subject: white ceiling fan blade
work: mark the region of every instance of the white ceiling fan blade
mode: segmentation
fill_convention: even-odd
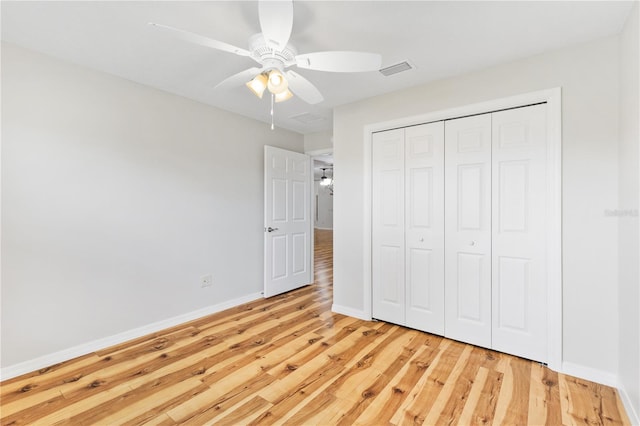
[[[292,0],[261,0],[259,3],[259,20],[263,35],[268,46],[276,50],[282,50],[287,44],[291,34],[293,23],[293,5]]]
[[[289,88],[293,93],[304,101],[310,104],[316,104],[322,102],[324,99],[319,90],[310,82],[305,78],[290,69],[286,73]]]
[[[262,69],[257,67],[253,67],[246,70],[242,71],[227,78],[215,86],[214,89],[230,89],[236,87],[241,86],[246,83],[252,79],[262,71]]]
[[[197,44],[219,50],[235,54],[241,56],[250,56],[250,52],[246,50],[220,41],[212,39],[187,31],[164,25],[150,22],[149,25],[167,31],[185,41]]]
[[[296,55],[297,65],[301,68],[323,71],[336,72],[360,72],[375,71],[380,69],[382,60],[381,55],[377,54],[362,52],[338,51],[327,51]]]

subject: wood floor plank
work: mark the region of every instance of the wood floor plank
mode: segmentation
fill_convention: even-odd
[[[62,394],[59,389],[54,388],[52,389],[48,389],[30,394],[21,399],[12,399],[12,401],[5,404],[3,400],[2,409],[2,416],[10,416],[21,411],[30,409],[35,406],[42,407],[52,401],[62,397]]]
[[[543,373],[542,382],[545,387],[545,399],[547,412],[545,424],[560,424],[562,420],[560,402],[559,385],[558,374],[548,368],[537,365],[537,367],[542,368]]]
[[[4,409],[0,410],[2,425],[7,426],[9,425],[14,426],[36,424],[44,416],[61,411],[67,403],[61,394],[54,398],[48,399],[44,402],[39,403],[30,407],[22,407],[19,411],[5,412]],[[58,420],[61,420],[65,417],[63,417]]]
[[[529,387],[532,362],[519,358],[513,357],[511,361],[512,369],[514,380],[512,399],[507,411],[508,415],[504,418],[508,423],[515,424],[526,424],[527,418],[529,397],[530,385]]]
[[[495,421],[502,424],[526,424],[528,415],[531,368],[532,362],[517,357],[507,356],[504,360],[505,367],[503,371],[503,391],[501,391],[497,403]]]
[[[176,424],[169,416],[164,413],[163,413],[145,422],[141,423],[142,425],[147,426],[175,426]]]
[[[17,400],[23,401],[33,394],[47,391],[68,382],[73,381],[90,371],[101,368],[99,361],[101,359],[95,354],[89,354],[68,362],[60,364],[2,382],[0,389],[0,401],[2,401],[2,407]]]
[[[143,423],[157,415],[170,409],[182,400],[199,394],[209,388],[197,378],[191,378],[168,386],[162,386],[156,391],[152,393],[145,392],[143,398],[136,398],[137,390],[133,389],[125,394],[116,401],[109,401],[109,410],[98,409],[87,411],[78,416],[70,419],[73,424],[103,424],[108,425],[115,424],[122,425]]]
[[[559,393],[560,397],[561,415],[563,425],[575,425],[572,414],[573,410],[573,406],[569,389],[567,384],[565,375],[558,375]]]
[[[51,412],[44,416],[39,411],[29,410],[25,412],[21,412],[20,418],[22,422],[17,424],[43,424],[41,425],[54,424],[65,420],[69,420],[74,416],[80,414],[96,406],[108,401],[114,400],[132,390],[126,383],[109,389],[102,389],[70,405],[66,404],[59,409]]]
[[[597,385],[599,391],[602,417],[605,424],[620,425],[629,421],[625,413],[620,411],[617,402],[620,398],[616,389],[607,386]]]
[[[478,372],[481,367],[481,362],[485,359],[484,354],[485,350],[481,348],[474,348],[469,356],[468,361],[459,375],[451,392],[452,395],[447,402],[441,414],[438,423],[449,424],[459,424],[463,410],[468,406],[470,410],[469,417],[478,401],[476,400],[470,400],[470,394],[477,378]],[[481,389],[477,387],[478,397]],[[484,376],[483,383],[486,379]]]
[[[463,425],[478,424],[486,424],[483,418],[481,422],[478,422],[473,416],[480,399],[483,389],[488,377],[489,370],[481,366],[477,371],[477,373],[471,383],[471,387],[468,393],[466,403],[462,406],[462,410],[455,423],[451,422],[446,422],[449,424],[459,424]]]
[[[332,312],[332,232],[316,231],[314,284],[267,299],[261,299],[8,380],[0,383],[0,422],[1,426],[154,425],[168,426],[235,425],[344,425],[457,424],[461,425],[518,424],[546,425],[567,424],[629,425],[629,421],[616,389],[553,372],[544,366],[526,360],[382,322],[365,321]]]
[[[494,424],[494,414],[499,394],[500,394],[501,390],[503,375],[502,373],[495,370],[487,370],[487,376],[471,419],[471,424],[483,425],[490,424]]]
[[[290,416],[288,416],[283,424],[289,426],[293,426],[311,424],[329,424],[326,420],[322,423],[320,419],[327,416],[334,417],[336,408],[341,406],[348,407],[352,405],[352,402],[345,403],[344,401],[339,401],[333,393],[324,391],[324,389],[320,392],[315,392],[313,399],[314,403],[305,404],[303,409],[298,410]],[[331,406],[332,408],[330,413],[327,413]]]
[[[252,378],[246,382],[227,392],[222,396],[216,400],[210,402],[208,406],[193,412],[191,418],[181,420],[181,425],[188,426],[199,426],[205,424],[214,423],[222,417],[235,410],[246,410],[247,404],[251,406],[250,401],[256,398],[256,394],[258,390],[275,380],[273,377],[267,374],[260,374]],[[267,404],[265,409],[269,408],[272,404]],[[261,397],[260,401],[265,401]]]
[[[251,424],[255,419],[266,411],[271,407],[270,403],[259,396],[255,395],[248,401],[226,416],[215,420],[215,423],[209,423],[212,424],[224,426],[226,425],[233,426]]]
[[[528,419],[528,424],[560,424],[562,421],[560,414],[560,405],[557,374],[554,373],[540,364],[536,364],[531,367],[530,392]]]
[[[464,348],[439,392],[433,404],[427,406],[428,408],[421,407],[416,418],[424,418],[423,424],[424,423],[428,425],[435,424],[439,418],[443,417],[443,412],[448,405],[449,400],[452,398],[452,394],[456,386],[459,376],[465,371],[465,367],[468,365],[467,362],[473,352],[473,348],[469,346],[465,346]],[[453,399],[458,396],[453,395]]]

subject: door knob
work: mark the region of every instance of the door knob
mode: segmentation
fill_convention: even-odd
[[[420,242],[424,242],[424,238],[420,238],[419,240]]]
[[[276,228],[268,227],[267,230],[268,232],[272,232],[277,230],[280,228]]]
[[[476,245],[475,244],[475,241],[471,241],[469,245],[472,246]]]

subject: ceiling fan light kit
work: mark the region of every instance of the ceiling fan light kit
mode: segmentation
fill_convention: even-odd
[[[289,42],[293,25],[293,0],[259,0],[259,21],[262,32],[251,36],[249,40],[249,50],[244,49],[183,30],[160,24],[150,23],[152,27],[170,32],[182,40],[241,56],[248,56],[262,66],[252,67],[227,78],[215,87],[221,89],[245,85],[260,99],[267,88],[272,95],[272,102],[282,102],[292,98],[294,94],[309,104],[316,104],[325,100],[319,90],[307,79],[294,71],[286,69],[292,66],[310,70],[334,72],[366,72],[379,70],[382,60],[379,54],[362,52],[332,51],[317,52],[298,55],[297,50]]]

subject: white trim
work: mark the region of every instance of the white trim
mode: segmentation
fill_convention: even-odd
[[[319,156],[326,154],[333,154],[334,149],[332,148],[323,148],[325,149],[312,150],[304,153],[312,157],[316,157]]]
[[[363,228],[363,234],[364,238],[363,245],[364,252],[363,253],[363,299],[365,319],[372,320],[372,264],[371,260],[372,252],[372,137],[377,125],[364,125],[364,136],[363,158],[364,160],[363,169],[363,203],[364,207]]]
[[[562,369],[559,371],[563,374],[581,378],[593,382],[616,388],[619,384],[617,375],[612,373],[570,362],[562,362]]]
[[[621,384],[618,388],[620,398],[623,404],[630,422],[630,424],[635,425],[640,425],[640,413],[636,412],[634,405],[632,401],[625,388]]]
[[[353,309],[353,308],[340,305],[334,303],[331,308],[332,312],[364,320],[369,321],[371,320],[370,313],[368,317],[365,312],[361,310]]]
[[[258,292],[193,311],[110,336],[92,341],[16,364],[1,368],[0,377],[2,381],[28,373],[65,361],[116,345],[178,325],[216,313],[262,298],[262,293]]]
[[[308,188],[309,194],[308,201],[309,215],[310,217],[308,230],[310,238],[310,243],[308,247],[309,253],[308,257],[310,270],[310,280],[309,284],[311,285],[315,283],[315,234],[314,230],[315,222],[315,193],[314,170],[314,161],[312,156],[305,153],[308,157],[308,164],[310,175],[310,182]]]
[[[547,193],[547,245],[546,249],[547,257],[547,334],[548,366],[552,369],[557,371],[560,367],[562,362],[562,332],[563,328],[562,309],[562,175],[562,127],[561,88],[550,90],[547,99],[547,133],[549,149],[547,153],[548,180]]]
[[[548,307],[548,357],[547,361],[549,368],[560,372],[562,365],[562,268],[561,255],[562,251],[561,228],[562,219],[561,204],[561,143],[562,137],[561,126],[562,122],[561,111],[561,87],[533,92],[424,114],[365,125],[363,131],[363,159],[364,181],[363,192],[364,206],[363,229],[363,296],[365,319],[372,319],[371,306],[372,302],[371,287],[371,193],[372,189],[371,176],[371,139],[374,132],[467,116],[544,102],[547,103],[548,144],[549,148],[547,158],[549,174],[547,223],[549,224],[547,241]]]

